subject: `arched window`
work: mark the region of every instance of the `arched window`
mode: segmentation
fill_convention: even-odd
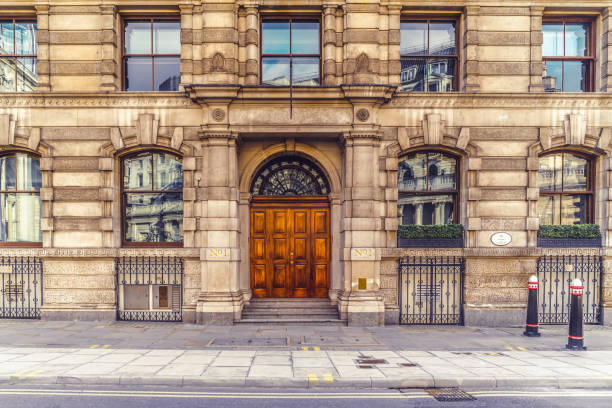
[[[182,192],[183,186],[182,163],[181,157],[165,152],[145,152],[123,158],[122,208],[123,212],[123,241],[125,245],[141,246],[162,244],[174,246],[180,246],[183,240],[183,199]]]
[[[12,243],[37,243],[39,246],[42,240],[41,227],[41,208],[40,191],[42,183],[39,158],[26,153],[16,152],[0,156],[0,243],[8,245]]]
[[[251,192],[254,196],[258,195],[271,196],[294,196],[317,195],[327,195],[330,191],[329,185],[326,178],[318,167],[313,163],[301,157],[295,156],[284,156],[273,160],[268,163],[259,171],[255,177],[251,188]]]
[[[538,186],[540,193],[537,205],[537,212],[541,225],[561,225],[593,223],[593,202],[592,159],[577,153],[563,152],[542,155],[539,159]]]
[[[399,191],[398,210],[400,226],[413,224],[424,225],[457,223],[457,199],[458,189],[457,184],[458,162],[455,157],[439,152],[418,152],[403,157],[398,167],[398,187]]]

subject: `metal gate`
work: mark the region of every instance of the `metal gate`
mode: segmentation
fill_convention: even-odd
[[[116,259],[117,295],[118,303],[117,320],[156,321],[182,321],[183,275],[184,267],[182,259],[174,257],[124,257]]]
[[[43,302],[42,273],[43,269],[42,262],[39,258],[21,257],[0,257],[1,303],[0,318],[35,319],[40,319],[40,308]]]
[[[567,324],[569,320],[570,297],[569,288],[571,281],[577,278],[582,280],[584,287],[582,300],[583,304],[583,323],[588,324],[601,324],[602,320],[601,305],[601,274],[603,267],[601,256],[593,256],[576,255],[572,256],[548,256],[537,258],[537,273],[540,284],[538,293],[539,301],[539,322],[543,324]]]
[[[400,324],[463,325],[463,289],[464,259],[459,257],[410,257],[399,260],[399,276]]]

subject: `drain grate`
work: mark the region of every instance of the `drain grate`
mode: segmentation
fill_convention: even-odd
[[[362,359],[358,359],[355,361],[359,364],[375,365],[378,364],[388,364],[388,362],[386,360],[382,359],[378,359],[360,358]]]
[[[432,388],[424,390],[438,401],[444,402],[465,401],[469,401],[476,400],[476,398],[464,391],[460,389],[456,388]]]
[[[399,363],[398,365],[401,367],[416,367],[419,365],[415,363]]]

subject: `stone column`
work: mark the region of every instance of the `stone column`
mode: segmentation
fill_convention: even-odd
[[[381,191],[377,186],[378,160],[379,137],[375,132],[365,133],[351,133],[345,135],[344,164],[345,193],[343,206],[344,216],[344,246],[342,263],[344,267],[344,289],[339,298],[339,307],[342,318],[347,320],[350,326],[363,326],[384,325],[384,303],[380,290],[380,247],[384,240],[384,231],[382,231],[382,221],[384,214],[384,204],[381,200]],[[365,162],[373,165],[364,166]]]
[[[245,5],[246,13],[246,78],[245,83],[248,85],[259,85],[259,30],[258,7],[254,5]]]
[[[542,7],[530,7],[530,78],[530,83],[529,92],[544,92],[544,88],[542,82],[543,63],[542,56],[543,35],[542,30],[542,19],[544,8]]]
[[[479,76],[478,45],[478,18],[480,7],[478,6],[467,6],[465,9],[465,16],[464,57],[465,61],[463,81],[463,90],[466,92],[478,92],[480,89]]]
[[[323,85],[328,86],[332,86],[337,85],[336,74],[336,19],[335,15],[337,6],[336,4],[323,4],[323,40],[322,61]]]
[[[602,62],[601,77],[602,79],[601,92],[612,92],[612,15],[612,7],[608,7],[603,10],[602,33],[602,42],[601,58]]]
[[[100,91],[113,92],[120,89],[118,81],[118,62],[116,61],[117,51],[117,40],[118,36],[117,29],[116,6],[112,5],[101,5],[102,20],[101,24],[102,44],[102,59],[100,65],[100,72],[101,76]]]
[[[193,28],[193,4],[183,4],[179,5],[181,16],[181,32],[180,36],[181,46],[180,72],[181,78],[180,89],[183,90],[185,85],[193,83],[193,39],[194,35]]]
[[[237,170],[237,148],[235,135],[229,132],[219,132],[205,131],[200,134],[202,140],[205,160],[202,183],[205,187],[199,197],[200,219],[199,229],[202,236],[201,262],[202,290],[198,298],[196,316],[198,323],[232,324],[240,318],[243,300],[240,290],[239,271],[240,262],[239,221],[238,205],[239,201]]]
[[[48,92],[51,90],[50,81],[50,64],[49,55],[50,51],[49,14],[49,5],[37,5],[35,6],[37,17],[37,65],[38,81],[36,90],[40,92]]]

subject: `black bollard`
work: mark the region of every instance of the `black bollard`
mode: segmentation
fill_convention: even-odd
[[[523,334],[524,336],[533,337],[539,337],[540,333],[538,332],[539,328],[538,321],[538,290],[539,284],[537,276],[534,275],[529,278],[528,285],[529,290],[528,301],[527,316],[525,330]]]
[[[581,279],[575,279],[570,286],[571,301],[568,342],[565,348],[572,350],[586,350],[583,344],[584,337],[583,336],[583,322],[582,303],[583,285]]]

